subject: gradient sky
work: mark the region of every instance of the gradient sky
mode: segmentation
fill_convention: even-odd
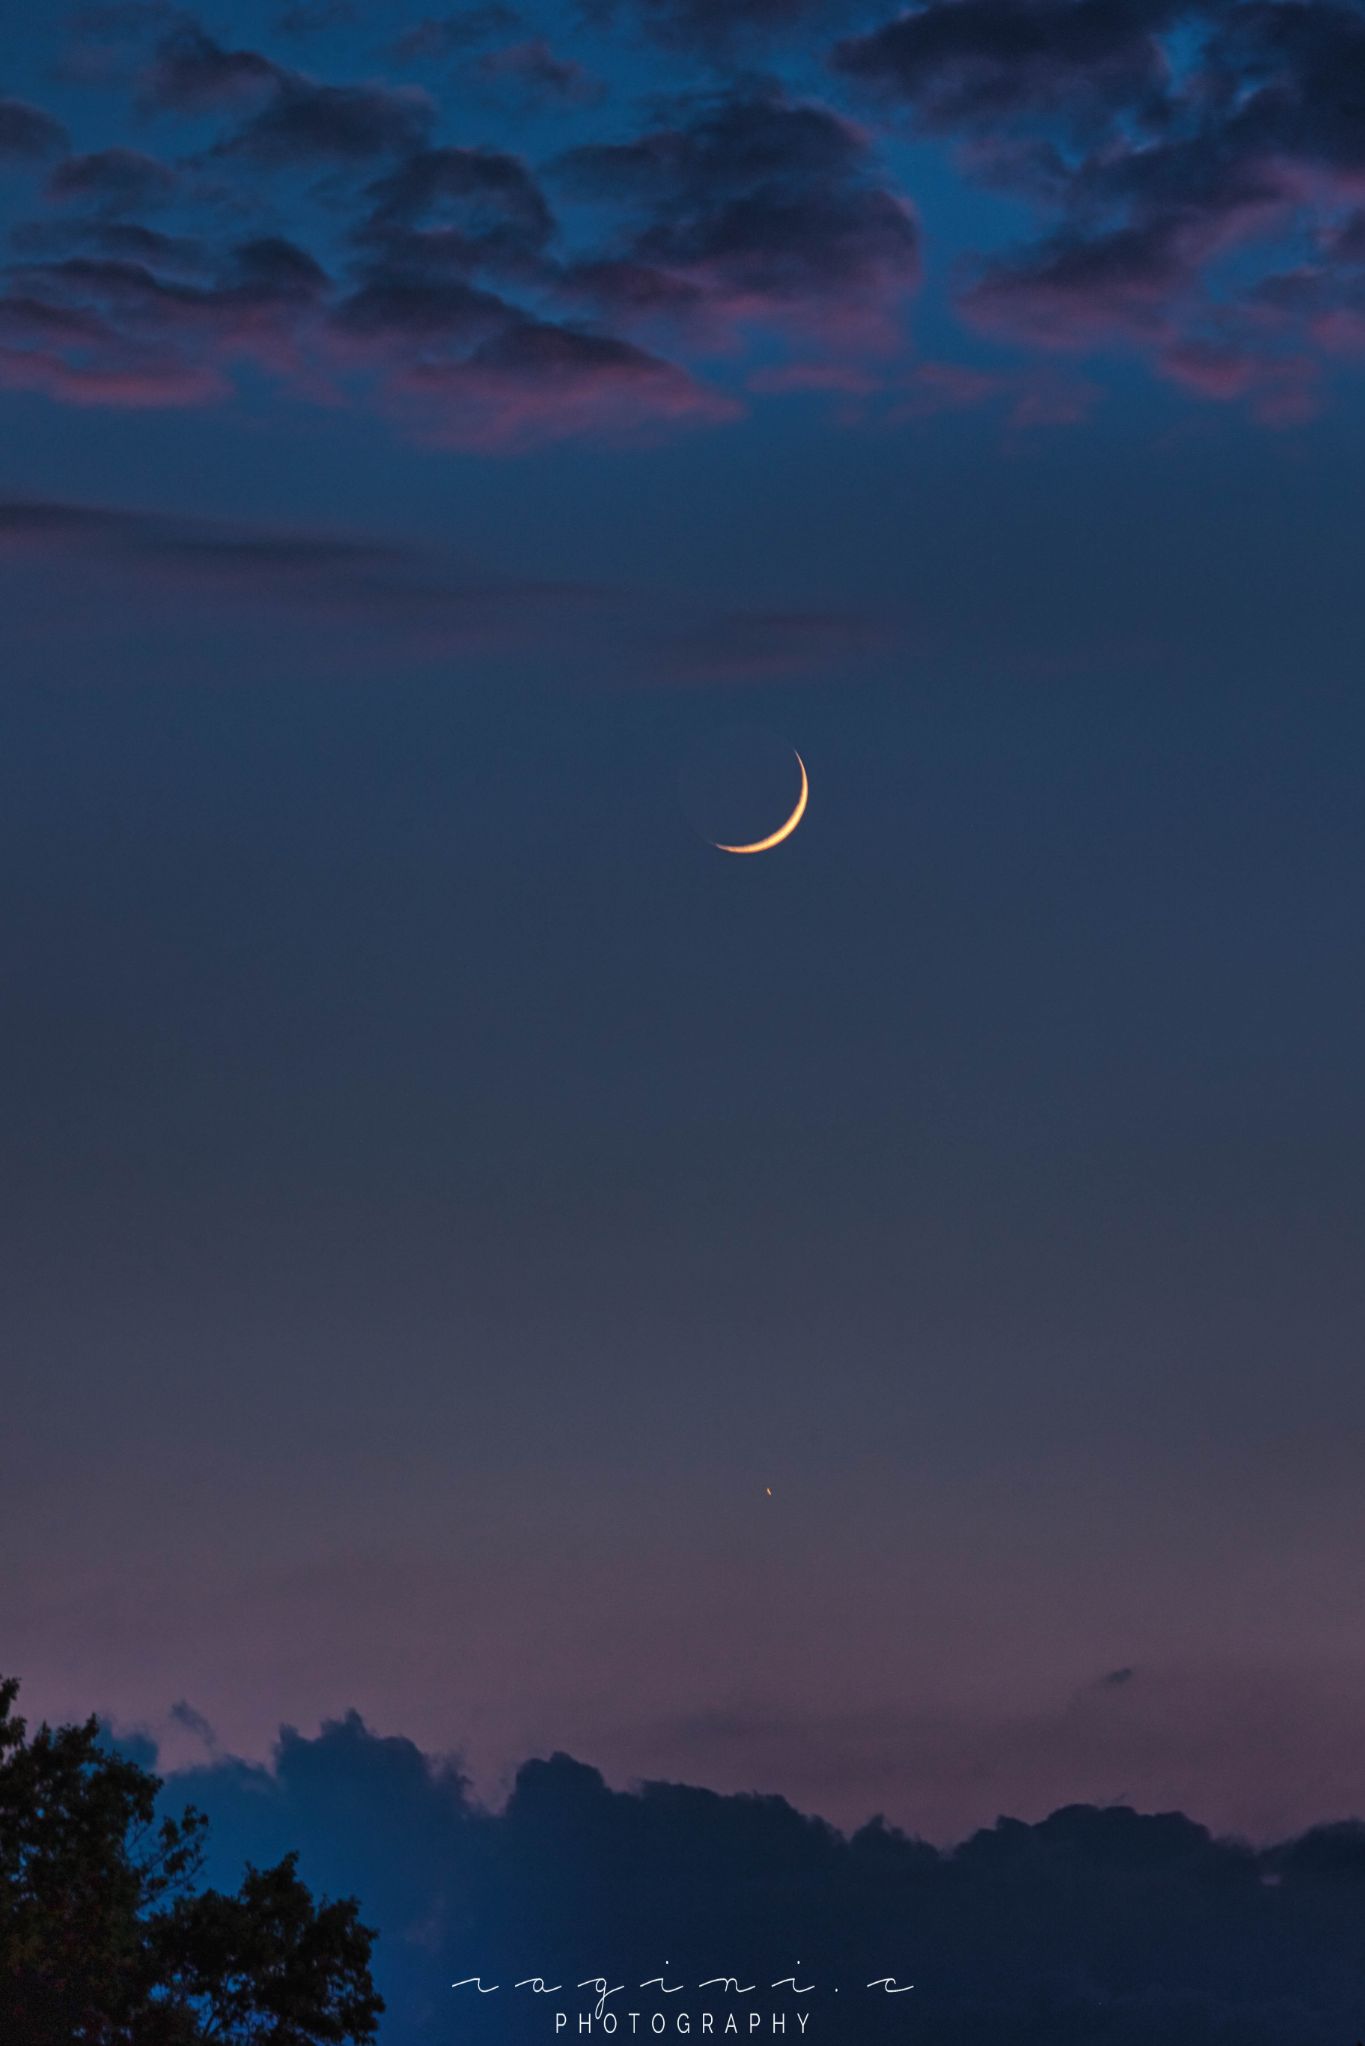
[[[8,22],[0,127],[1,940],[4,1653],[34,1714],[105,1710],[193,1760],[182,1698],[244,1756],[345,1709],[466,1763],[490,1798],[525,1754],[563,1746],[606,1771],[777,1790],[842,1822],[880,1811],[933,1837],[1078,1797],[1173,1806],[1260,1834],[1365,1808],[1361,1433],[1365,1418],[1365,865],[1361,363],[1365,340],[1365,9],[1321,0],[938,0],[908,16],[827,0],[550,0],[431,16],[343,3],[199,10],[139,0]],[[686,789],[697,763],[753,769],[751,836],[771,828],[779,741],[810,767],[809,817],[771,857],[730,861],[701,842]]]

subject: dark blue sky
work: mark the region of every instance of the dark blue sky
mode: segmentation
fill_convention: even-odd
[[[0,309],[0,921],[6,969],[3,1300],[11,1368],[4,1633],[33,1711],[106,1710],[159,1731],[184,1696],[241,1752],[351,1705],[435,1751],[462,1748],[485,1792],[531,1748],[563,1744],[607,1770],[779,1789],[842,1820],[878,1809],[944,1838],[1000,1810],[1124,1796],[1263,1832],[1360,1807],[1359,1486],[1365,853],[1359,354],[1365,334],[1364,16],[1355,5],[956,0],[893,21],[876,5],[487,7],[432,19],[347,7],[183,11],[153,3],[10,23],[0,148],[7,273]],[[748,759],[754,725],[808,763],[809,816],[772,856],[733,862],[700,841],[679,788],[691,762]],[[752,836],[784,798],[754,773]]]

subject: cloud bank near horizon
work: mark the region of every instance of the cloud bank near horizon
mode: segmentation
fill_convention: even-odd
[[[638,1983],[667,1965],[670,1979],[691,1983],[739,1968],[747,1981],[776,1981],[796,1964],[823,1986],[810,2002],[813,2032],[841,2018],[830,1992],[891,1972],[914,1983],[914,2023],[963,2046],[1074,2041],[1208,2046],[1235,2038],[1267,2046],[1323,2046],[1353,2034],[1365,1989],[1354,1932],[1365,1887],[1365,1823],[1327,1824],[1266,1848],[1218,1836],[1181,1814],[1069,1805],[1034,1825],[1006,1818],[941,1851],[877,1819],[847,1835],[776,1796],[722,1794],[662,1780],[613,1791],[597,1771],[559,1753],[523,1764],[500,1811],[479,1804],[457,1762],[430,1758],[408,1739],[378,1736],[352,1711],[311,1738],[284,1728],[269,1768],[221,1754],[199,1716],[179,1707],[183,1731],[206,1746],[205,1760],[169,1780],[168,1801],[190,1798],[211,1815],[217,1869],[301,1847],[305,1875],[332,1892],[355,1891],[378,1928],[389,2046],[413,2046],[450,2033],[452,1981],[470,1974],[501,1983],[534,1974],[570,1984],[591,1973]],[[459,2013],[467,2037],[521,2041],[549,2034],[549,2011],[508,1995]],[[863,2037],[904,2036],[905,2011],[883,2012],[859,2005]]]

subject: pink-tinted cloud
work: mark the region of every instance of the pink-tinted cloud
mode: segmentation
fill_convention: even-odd
[[[561,638],[569,615],[583,631],[598,612],[618,619],[627,607],[624,596],[580,585],[474,573],[435,552],[338,532],[279,529],[157,515],[121,507],[0,499],[0,564],[22,565],[30,576],[48,569],[104,584],[131,604],[144,603],[150,590],[161,603],[193,602],[197,613],[216,607],[225,621],[281,614],[293,620],[300,634],[325,635],[330,660],[341,636],[420,654],[468,648],[517,648]]]
[[[224,401],[232,388],[224,372],[212,364],[194,363],[151,355],[140,361],[126,356],[120,365],[93,363],[77,367],[60,356],[35,350],[0,349],[0,389],[35,393],[78,406],[125,410],[167,410],[195,408]]]
[[[1081,352],[1118,339],[1139,341],[1160,340],[1172,332],[1172,302],[1188,283],[1188,266],[1165,231],[1123,228],[1101,239],[1059,239],[1032,252],[994,262],[960,298],[961,309],[973,325],[1008,339],[1022,339],[1048,351]]]
[[[7,385],[87,404],[223,403],[246,363],[309,402],[371,404],[418,432],[489,449],[733,416],[746,396],[824,392],[834,419],[917,416],[999,398],[1019,426],[1084,418],[1093,382],[1060,370],[1025,376],[1019,354],[1095,358],[1127,353],[1192,400],[1238,405],[1275,424],[1310,415],[1325,384],[1312,365],[1352,360],[1363,346],[1365,145],[1338,83],[1365,73],[1365,21],[1335,0],[1232,0],[1214,16],[1209,0],[932,0],[877,20],[873,0],[846,13],[820,5],[810,17],[848,30],[830,53],[836,90],[885,120],[888,103],[1030,209],[1036,225],[1015,245],[957,265],[956,307],[999,358],[916,367],[908,317],[923,260],[920,217],[850,113],[767,77],[733,74],[715,89],[653,102],[648,119],[535,166],[513,150],[436,135],[439,108],[424,86],[317,78],[261,49],[219,40],[167,5],[99,10],[79,33],[122,38],[141,113],[207,124],[187,168],[121,142],[61,158],[48,173],[45,211],[15,224],[0,334]],[[590,81],[512,8],[496,0],[417,23],[389,53],[428,67],[459,52],[465,78],[554,98],[564,119],[593,97]],[[237,245],[245,216],[279,227],[297,203],[321,262],[293,242],[311,278],[245,277]],[[1,101],[0,154],[52,156],[61,129],[37,107]],[[704,45],[723,30],[705,3],[646,10]],[[744,27],[791,25],[792,8],[758,3],[737,9]],[[140,217],[160,206],[175,232]]]
[[[582,434],[630,439],[676,422],[716,422],[736,417],[736,403],[696,381],[686,371],[626,341],[543,322],[520,322],[478,346],[466,359],[451,363],[421,362],[400,367],[385,383],[386,392],[416,435],[437,444],[501,452]]]
[[[367,657],[374,646],[420,658],[475,648],[494,652],[565,646],[569,628],[598,685],[613,670],[635,688],[642,682],[737,684],[780,681],[836,666],[852,672],[901,636],[896,620],[832,609],[732,610],[720,615],[668,593],[477,571],[439,549],[347,532],[236,524],[106,505],[0,498],[0,569],[19,572],[4,593],[12,628],[23,629],[18,590],[30,594],[55,577],[63,591],[101,589],[101,618],[117,618],[120,604],[142,612],[150,595],[159,606],[191,605],[230,632],[261,618],[291,630],[294,658],[335,660],[342,648]],[[433,432],[456,440],[490,431],[524,445],[525,422],[507,408],[525,404],[518,385],[511,396],[495,389],[497,363],[488,359],[469,373],[472,388],[418,391],[437,409]],[[601,431],[620,432],[629,423],[618,388],[592,388],[580,363],[577,402],[602,408]],[[85,602],[68,612],[77,630]],[[642,418],[654,421],[657,403],[652,398]],[[482,404],[482,424],[469,411]]]
[[[1192,397],[1241,403],[1274,424],[1308,415],[1317,401],[1304,358],[1323,346],[1352,283],[1346,246],[1330,250],[1333,217],[1365,186],[1365,135],[1344,82],[1365,76],[1365,16],[1331,0],[1118,0],[932,0],[837,46],[833,61],[842,75],[903,106],[918,127],[954,141],[967,172],[1004,186],[1037,210],[1041,229],[1033,239],[988,260],[961,288],[959,304],[971,324],[1030,349],[1096,354],[1126,348]],[[1306,237],[1325,253],[1313,315],[1294,324],[1286,301],[1278,333],[1265,318],[1264,283]]]
[[[326,281],[319,267],[289,243],[268,239],[240,246],[217,283],[208,285],[167,277],[141,262],[81,256],[19,266],[13,274],[20,291],[0,299],[0,336],[10,327],[1,373],[9,387],[30,389],[78,403],[151,408],[216,403],[231,395],[233,364],[249,361],[280,376],[304,380],[308,358],[306,343]],[[45,327],[34,324],[25,346],[13,320],[15,306],[44,314]]]
[[[1008,425],[1021,430],[1074,426],[1089,419],[1101,394],[1097,385],[1074,374],[1060,374],[1047,365],[988,369],[947,360],[932,360],[917,364],[905,379],[903,392],[887,412],[888,423],[897,424],[947,413],[1002,407]]]
[[[495,451],[581,434],[618,436],[735,417],[741,404],[697,376],[698,355],[781,351],[780,370],[844,395],[904,346],[904,306],[919,277],[919,228],[909,205],[880,179],[867,136],[838,114],[767,87],[690,102],[673,125],[567,153],[557,173],[572,193],[609,199],[600,241],[562,253],[560,224],[537,175],[513,152],[425,140],[432,105],[407,89],[321,84],[251,49],[227,47],[186,21],[162,37],[139,79],[145,111],[231,121],[207,157],[240,156],[252,178],[287,163],[333,164],[339,250],[326,267],[282,235],[222,248],[212,197],[144,153],[117,148],[63,161],[49,191],[73,216],[25,222],[1,325],[9,385],[90,404],[218,403],[231,395],[239,366],[251,364],[308,401],[371,404],[425,439]],[[171,197],[205,220],[204,237],[160,236],[131,211]],[[531,38],[484,53],[495,67],[541,71],[547,52]]]
[[[309,400],[373,402],[424,439],[497,450],[580,433],[636,433],[649,426],[731,417],[734,408],[674,363],[613,334],[549,321],[468,280],[469,269],[527,269],[552,232],[553,219],[535,183],[517,159],[493,151],[418,150],[364,191],[354,242],[362,254],[357,280],[338,286],[308,253],[278,236],[237,244],[209,280],[169,272],[153,244],[146,260],[79,253],[17,264],[0,305],[0,382],[80,404],[151,407],[219,403],[231,394],[235,366],[250,362]],[[78,158],[63,168],[66,195],[104,186],[124,166]],[[145,236],[147,229],[100,219],[101,236],[115,224]]]
[[[652,129],[626,142],[585,147],[564,158],[561,171],[572,189],[607,200],[623,218],[621,240],[607,258],[570,266],[563,283],[611,318],[648,327],[681,323],[702,346],[732,346],[747,333],[766,330],[795,345],[833,356],[891,352],[903,345],[905,307],[919,280],[920,246],[918,222],[908,202],[881,182],[865,134],[831,110],[771,91],[705,101],[672,126]]]

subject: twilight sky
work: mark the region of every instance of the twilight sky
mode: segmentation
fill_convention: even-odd
[[[1360,1478],[1365,1320],[1365,553],[1365,8],[1350,0],[937,0],[899,16],[882,0],[497,0],[441,15],[328,0],[201,9],[119,0],[50,19],[11,7],[0,90],[0,944],[3,948],[3,1653],[34,1715],[102,1709],[199,1761],[199,1714],[242,1756],[347,1709],[464,1763],[490,1798],[526,1754],[563,1746],[606,1772],[775,1790],[845,1823],[879,1811],[934,1838],[1077,1798],[1171,1806],[1261,1835],[1365,1808],[1365,1530]],[[809,817],[772,856],[726,860],[696,830],[696,779],[724,780],[738,836],[761,836],[790,801],[783,747],[809,765]]]

